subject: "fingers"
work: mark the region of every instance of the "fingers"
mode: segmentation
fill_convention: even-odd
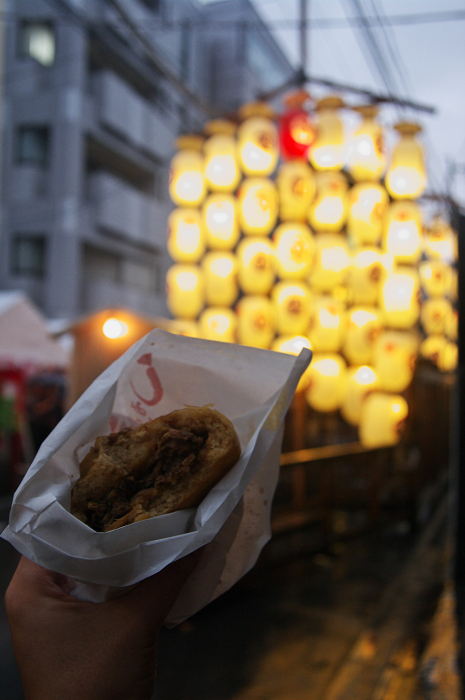
[[[142,581],[127,594],[110,602],[124,607],[142,611],[147,615],[153,615],[161,625],[187,580],[202,556],[203,549],[199,549],[166,567],[160,572]]]

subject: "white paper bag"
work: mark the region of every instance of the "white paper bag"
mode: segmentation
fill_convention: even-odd
[[[205,552],[170,613],[167,624],[174,625],[187,618],[230,587],[254,565],[261,550],[270,537],[270,507],[278,476],[284,418],[301,375],[310,362],[311,351],[304,349],[298,357],[241,346],[182,337],[156,329],[134,345],[95,380],[44,442],[13,499],[9,525],[2,534],[17,550],[36,563],[70,577],[76,597],[96,602],[104,600],[118,589],[132,585],[164,568],[168,564],[205,545]],[[93,444],[97,436],[154,419],[187,405],[211,405],[232,420],[240,441],[242,452],[239,462],[212,490],[198,507],[137,522],[106,533],[96,532],[70,514],[70,492],[79,475],[79,463]]]

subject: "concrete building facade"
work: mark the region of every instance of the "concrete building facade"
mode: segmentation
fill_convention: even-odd
[[[174,150],[174,140],[179,133],[198,130],[210,115],[186,96],[157,64],[156,58],[219,116],[230,112],[259,93],[284,82],[293,70],[248,0],[228,0],[205,5],[185,0],[9,0],[5,48],[2,183],[2,231],[0,239],[0,288],[24,290],[49,318],[70,318],[106,307],[124,306],[146,314],[168,316],[165,300],[165,273],[170,263],[166,250],[166,221],[172,206],[168,194],[169,163]]]

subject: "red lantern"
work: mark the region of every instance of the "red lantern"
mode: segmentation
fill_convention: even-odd
[[[300,159],[306,159],[307,152],[314,142],[316,137],[316,129],[310,118],[310,115],[303,108],[303,104],[308,100],[309,96],[307,92],[300,90],[284,99],[287,109],[280,117],[279,124],[281,155],[286,160],[299,158]]]

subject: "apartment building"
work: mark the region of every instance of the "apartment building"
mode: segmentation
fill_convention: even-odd
[[[0,289],[23,289],[49,318],[70,318],[106,307],[121,305],[146,314],[168,316],[165,300],[165,273],[170,263],[166,250],[166,221],[172,206],[168,194],[169,164],[177,134],[198,129],[211,114],[222,115],[289,78],[293,70],[261,21],[249,0],[227,0],[204,5],[190,0],[10,0],[6,14],[3,101],[2,212],[0,246]],[[178,80],[210,107],[209,113],[180,88]]]

